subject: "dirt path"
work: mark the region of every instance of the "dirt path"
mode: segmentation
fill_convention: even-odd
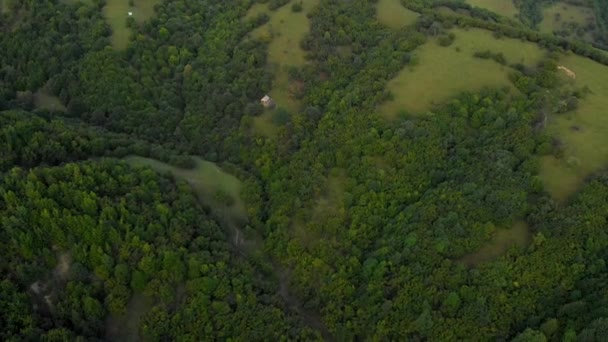
[[[71,258],[69,254],[70,253],[65,252],[60,254],[58,259],[58,263],[54,271],[54,274],[57,279],[64,281],[68,279],[71,262]]]
[[[564,66],[560,65],[557,68],[562,71],[569,77],[573,79],[576,79],[576,73],[573,71]]]

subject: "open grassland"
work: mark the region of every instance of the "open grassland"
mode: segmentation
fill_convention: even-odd
[[[541,176],[549,193],[559,200],[565,200],[577,190],[586,177],[604,168],[608,163],[608,67],[583,57],[575,55],[568,55],[560,60],[560,64],[571,70],[576,74],[575,85],[580,87],[588,86],[591,91],[579,104],[579,108],[573,113],[569,113],[553,116],[549,122],[548,129],[549,133],[560,139],[565,145],[565,152],[563,158],[546,157],[542,158]]]
[[[575,6],[570,4],[558,2],[544,8],[543,11],[543,20],[540,24],[539,28],[541,32],[550,33],[561,29],[571,23],[575,23],[584,28],[589,20],[594,21],[593,9],[580,6]]]
[[[181,169],[153,159],[136,156],[130,156],[123,159],[128,163],[135,166],[148,166],[160,173],[170,173],[178,179],[188,182],[194,189],[202,202],[213,209],[228,213],[232,217],[239,220],[246,219],[247,215],[245,206],[240,197],[241,183],[236,177],[225,172],[215,164],[193,156],[196,164],[195,168],[191,169]],[[222,192],[231,198],[232,204],[228,206],[218,200],[217,192]]]
[[[460,259],[461,262],[470,267],[474,267],[484,262],[495,260],[504,254],[510,249],[514,247],[519,248],[524,248],[530,243],[531,235],[528,225],[524,221],[519,221],[513,225],[510,229],[496,229],[489,241],[477,251],[471,254],[465,256]]]
[[[518,14],[518,10],[515,6],[512,0],[466,0],[467,3],[473,6],[486,9],[495,13],[508,17],[513,18]]]
[[[391,28],[396,29],[415,23],[418,17],[418,13],[412,11],[404,7],[399,0],[379,0],[377,7],[377,19],[383,24]]]
[[[291,8],[293,1],[273,11],[269,10],[266,4],[255,4],[249,11],[246,17],[254,17],[266,12],[270,17],[269,22],[249,33],[252,38],[268,42],[268,54],[269,66],[275,74],[272,88],[268,94],[275,100],[278,108],[283,108],[293,113],[299,109],[300,103],[293,97],[287,71],[290,66],[300,67],[306,62],[305,53],[300,46],[300,42],[310,30],[310,24],[307,14],[318,4],[319,0],[302,1],[303,8],[302,12],[293,12]],[[262,115],[254,119],[254,126],[257,131],[263,134],[273,136],[276,132],[276,128],[272,122],[272,111],[267,111]]]
[[[451,31],[457,36],[454,42],[450,47],[440,47],[435,40],[431,40],[414,52],[418,65],[406,67],[393,79],[388,84],[388,88],[394,95],[394,100],[385,102],[380,108],[380,112],[387,118],[394,118],[402,111],[413,113],[421,113],[431,108],[432,104],[442,102],[463,91],[477,91],[485,87],[512,87],[508,77],[509,68],[491,60],[484,60],[473,57],[474,52],[489,50],[496,53],[502,52],[506,58],[508,63],[522,63],[527,65],[534,64],[542,58],[544,52],[535,44],[508,38],[496,39],[490,31],[479,29],[456,29]]]
[[[127,12],[132,12],[135,20],[140,23],[146,21],[154,15],[154,6],[160,2],[160,0],[135,0],[133,7],[129,6],[129,0],[106,0],[106,4],[103,9],[103,12],[106,19],[112,30],[111,40],[114,47],[119,50],[125,49],[128,45],[131,31],[126,25],[126,21],[129,16]]]

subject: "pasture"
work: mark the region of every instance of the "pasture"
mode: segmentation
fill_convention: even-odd
[[[524,222],[521,221],[516,223],[509,229],[496,229],[488,242],[475,252],[464,256],[459,261],[469,267],[475,267],[479,264],[497,259],[504,254],[510,249],[514,247],[519,248],[525,248],[529,243],[531,239],[531,234],[528,225]]]
[[[550,156],[542,158],[540,174],[546,189],[555,199],[563,201],[576,192],[586,177],[602,169],[608,165],[608,113],[608,67],[595,62],[587,58],[571,54],[562,58],[559,63],[576,73],[575,85],[579,87],[588,86],[591,92],[580,102],[577,110],[571,113],[559,114],[550,118],[547,129],[550,134],[560,139],[565,146],[564,157],[560,159]]]
[[[377,7],[377,18],[379,22],[392,29],[398,29],[404,26],[410,25],[416,22],[419,14],[404,7],[399,0],[379,0]]]
[[[512,0],[466,0],[467,3],[473,6],[486,9],[488,10],[506,17],[513,18],[518,14],[518,10],[514,4]]]
[[[141,23],[151,18],[154,14],[154,6],[160,2],[160,0],[135,0],[133,7],[129,6],[129,0],[106,0],[106,4],[103,8],[103,13],[106,20],[111,27],[112,31],[111,41],[114,48],[120,50],[124,49],[128,46],[131,30],[126,26],[126,22],[129,17],[128,12],[132,12],[132,16],[136,22]]]
[[[225,172],[215,164],[193,156],[196,164],[195,168],[191,169],[181,169],[153,159],[136,156],[129,156],[123,159],[128,163],[134,166],[146,166],[151,168],[160,173],[170,173],[179,180],[183,180],[190,184],[196,192],[201,202],[216,211],[226,213],[232,218],[240,221],[245,220],[247,216],[245,206],[240,197],[241,183],[239,179],[232,175]],[[232,204],[228,205],[218,200],[218,191],[230,197]]]
[[[388,119],[396,118],[401,111],[420,114],[430,109],[434,104],[438,104],[463,91],[478,91],[485,87],[509,87],[514,89],[508,78],[509,68],[491,60],[478,59],[472,55],[476,52],[488,50],[495,52],[502,52],[508,63],[520,63],[528,65],[534,64],[542,58],[544,52],[535,44],[509,38],[496,39],[490,31],[479,29],[456,29],[451,31],[457,36],[454,42],[450,47],[439,46],[435,40],[431,40],[413,52],[418,64],[404,68],[397,76],[388,83],[388,89],[394,94],[394,99],[386,102],[380,106],[379,111]]]
[[[247,17],[255,16],[266,12],[270,17],[269,22],[257,28],[250,33],[251,38],[268,42],[268,54],[269,68],[274,72],[275,76],[269,95],[275,100],[277,107],[284,108],[292,113],[299,110],[300,104],[292,95],[287,69],[291,66],[301,67],[306,62],[305,53],[300,46],[301,41],[309,31],[310,23],[307,14],[318,4],[319,0],[311,0],[302,2],[303,8],[302,12],[293,12],[291,8],[294,0],[274,11],[270,11],[266,4],[255,4],[249,10]],[[260,133],[270,136],[276,134],[276,128],[272,122],[272,111],[267,111],[262,115],[254,119],[254,128]]]
[[[539,28],[541,32],[552,33],[557,30],[559,30],[570,24],[576,24],[581,26],[585,26],[589,20],[594,21],[594,17],[593,10],[590,8],[568,4],[566,3],[558,2],[544,8],[543,11],[543,20],[540,24]]]

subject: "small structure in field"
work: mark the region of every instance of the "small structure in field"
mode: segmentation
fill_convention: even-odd
[[[128,16],[132,16],[133,14],[133,12],[129,11],[128,14]]]
[[[272,98],[268,95],[265,95],[260,101],[262,105],[266,108],[273,109],[276,105],[276,104]]]

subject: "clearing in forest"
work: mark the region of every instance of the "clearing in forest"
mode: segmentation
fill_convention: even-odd
[[[410,25],[416,22],[419,14],[406,8],[402,5],[400,0],[379,0],[377,7],[377,19],[383,24],[393,29],[398,29],[404,26]]]
[[[168,172],[178,179],[186,181],[194,188],[202,203],[216,210],[227,213],[230,217],[238,221],[243,221],[247,218],[246,209],[244,204],[240,197],[241,183],[239,179],[232,175],[225,172],[215,164],[194,156],[195,166],[193,169],[183,169],[175,167],[157,160],[138,156],[130,156],[123,159],[128,163],[135,166],[148,166],[160,173],[164,173]]]
[[[481,263],[495,260],[507,252],[511,247],[524,248],[530,243],[531,235],[528,225],[524,222],[521,221],[516,223],[509,229],[496,229],[491,238],[488,242],[475,252],[464,256],[459,261],[469,267],[475,267]]]
[[[134,6],[131,7],[128,0],[106,0],[106,4],[103,9],[103,13],[112,30],[111,42],[114,47],[119,50],[125,49],[129,43],[129,38],[131,31],[126,25],[127,20],[129,17],[129,12],[131,12],[134,19],[139,23],[146,21],[154,15],[154,6],[160,2],[160,0],[134,0]]]
[[[527,65],[536,64],[542,57],[544,53],[536,44],[509,38],[496,39],[490,31],[479,29],[454,29],[455,41],[449,47],[441,47],[434,38],[414,51],[415,64],[405,68],[393,79],[388,84],[388,89],[394,94],[394,99],[386,102],[380,107],[380,112],[388,119],[396,118],[400,112],[421,113],[430,109],[433,104],[440,103],[463,91],[478,91],[485,87],[513,87],[508,78],[509,67],[501,65],[495,61],[476,58],[472,55],[476,52],[489,50],[495,53],[502,52],[508,63],[521,63]]]
[[[8,11],[8,5],[7,0],[0,0],[0,13],[7,13]]]
[[[323,193],[317,198],[311,213],[311,217],[305,222],[297,219],[294,223],[292,233],[295,239],[302,246],[306,248],[313,248],[321,239],[336,235],[335,229],[343,226],[344,214],[346,209],[344,203],[344,196],[346,188],[347,177],[345,169],[334,168],[329,173]]]
[[[514,18],[518,14],[518,10],[514,4],[512,0],[466,0],[467,3],[473,6],[486,9],[493,12],[510,18]]]
[[[577,30],[572,28],[577,27],[583,28],[589,23],[593,23],[595,22],[593,10],[587,7],[577,6],[561,2],[558,2],[544,8],[543,11],[543,19],[539,26],[540,31],[546,33],[552,33],[556,31],[567,29],[572,30],[572,34]],[[582,38],[586,35],[584,33],[581,37],[576,38]]]
[[[608,67],[584,57],[572,54],[562,58],[559,63],[576,74],[576,79],[570,81],[578,87],[588,86],[590,93],[583,99],[579,103],[578,109],[572,113],[557,114],[550,118],[547,129],[549,133],[560,140],[563,144],[565,149],[563,158],[559,159],[552,156],[543,157],[540,174],[547,190],[556,200],[564,200],[574,193],[588,176],[608,166],[608,118]]]
[[[66,112],[66,108],[65,106],[58,97],[51,95],[43,88],[33,94],[34,104],[37,109],[42,109],[47,110],[51,112]]]
[[[302,11],[296,13],[292,9],[292,4],[301,2],[294,0],[273,11],[268,10],[267,4],[257,3],[250,8],[247,19],[265,13],[270,16],[270,21],[249,33],[252,38],[268,42],[268,56],[269,66],[275,74],[275,78],[269,94],[275,101],[277,105],[277,109],[282,108],[292,113],[299,109],[300,103],[292,96],[291,85],[289,81],[288,70],[290,66],[300,67],[306,62],[305,53],[300,46],[300,42],[310,30],[310,24],[307,14],[318,4],[319,0],[302,1]],[[260,133],[271,136],[275,134],[277,129],[272,120],[273,111],[265,111],[264,115],[254,118],[254,128]]]

